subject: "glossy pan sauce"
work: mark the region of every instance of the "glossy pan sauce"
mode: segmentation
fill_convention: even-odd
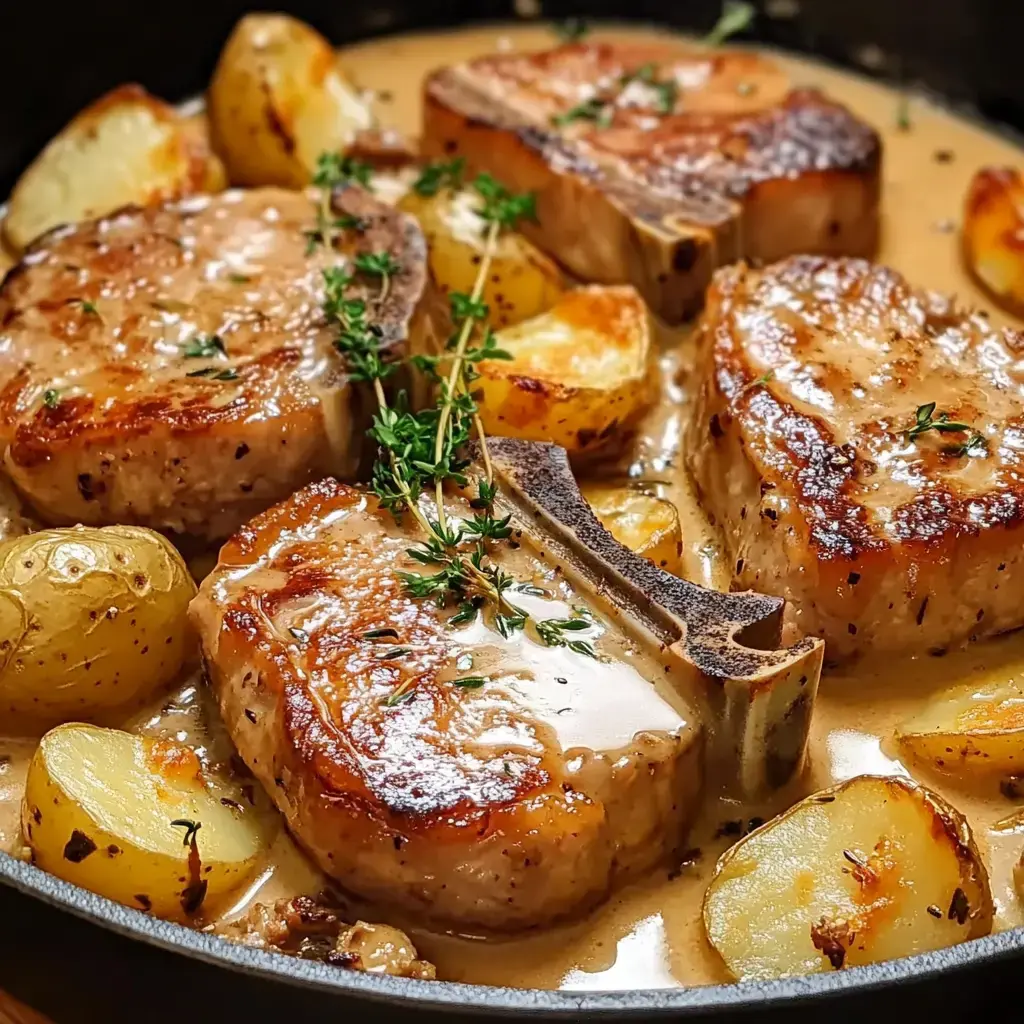
[[[662,870],[618,893],[586,920],[510,941],[439,935],[408,927],[422,957],[435,961],[440,979],[509,986],[575,989],[634,989],[714,983],[728,980],[702,934],[701,900],[717,858],[741,830],[780,811],[806,794],[858,774],[911,774],[945,796],[968,817],[991,874],[997,931],[1024,923],[1024,914],[1013,888],[1012,867],[1024,847],[1024,826],[993,828],[1018,808],[995,787],[974,790],[900,760],[892,739],[893,728],[932,694],[956,683],[1019,680],[1024,687],[1024,632],[937,657],[926,656],[884,666],[865,663],[824,677],[813,720],[809,771],[769,806],[745,807],[717,798],[712,788],[684,864]],[[809,62],[783,57],[796,85],[819,86],[878,129],[884,138],[883,237],[879,260],[900,270],[913,283],[956,294],[965,303],[988,309],[996,322],[1008,322],[971,282],[960,263],[958,224],[967,183],[979,165],[1019,164],[1020,152],[1009,142],[918,98],[910,99],[908,128],[899,93],[858,77]],[[549,27],[515,25],[385,39],[352,47],[344,54],[347,69],[361,86],[375,92],[381,120],[413,135],[418,131],[420,82],[431,68],[499,50],[543,49],[556,42]],[[685,330],[663,337],[664,386],[662,404],[651,416],[633,453],[610,474],[633,477],[676,504],[682,521],[687,575],[703,584],[724,589],[729,582],[717,539],[695,504],[678,449],[689,396],[686,384],[688,349]],[[233,905],[220,910],[224,920],[239,916],[252,903],[319,889],[321,879],[289,839],[278,839],[263,870]],[[210,741],[206,702],[194,679],[160,710],[140,715],[129,726],[199,744]],[[0,847],[13,850],[20,845],[19,806],[24,774],[36,741],[0,740]],[[620,26],[593,34],[662,41],[664,33]]]

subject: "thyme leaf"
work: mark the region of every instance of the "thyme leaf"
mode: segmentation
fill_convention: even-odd
[[[736,0],[725,0],[718,20],[715,25],[702,41],[705,46],[712,47],[717,47],[734,35],[744,31],[752,24],[756,16],[756,10],[753,4]]]

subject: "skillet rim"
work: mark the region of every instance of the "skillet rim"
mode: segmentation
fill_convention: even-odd
[[[0,883],[96,926],[150,947],[261,980],[305,988],[325,995],[348,996],[406,1009],[516,1016],[525,1013],[560,1019],[582,1013],[603,1017],[655,1018],[660,1017],[692,1018],[714,1012],[796,1009],[847,993],[860,996],[993,964],[1024,953],[1024,925],[927,953],[824,974],[778,979],[671,988],[615,990],[568,990],[524,989],[449,981],[427,981],[340,969],[326,964],[247,946],[226,938],[154,917],[71,884],[0,850]],[[900,88],[1024,149],[1024,133],[1018,128],[984,117],[973,104],[951,98],[918,82],[909,87],[891,75],[795,45],[740,36],[739,46],[755,45],[771,53],[792,53],[865,80]],[[600,19],[620,21],[678,34],[685,31],[685,26],[651,17]],[[396,25],[338,45],[349,45],[383,35],[401,35],[418,27]],[[201,95],[175,105],[183,112],[194,113],[204,106]],[[486,18],[472,20],[474,29],[505,23]]]
[[[247,946],[226,938],[154,917],[85,890],[5,853],[0,853],[0,880],[20,892],[126,938],[140,941],[151,947],[264,980],[299,986],[327,995],[346,995],[403,1008],[471,1013],[482,1011],[508,1016],[530,1013],[550,1018],[563,1018],[575,1015],[690,1018],[710,1012],[794,1009],[810,1001],[848,993],[860,996],[909,982],[922,982],[951,972],[994,963],[1024,951],[1024,927],[1019,927],[927,953],[829,973],[780,979],[673,988],[594,991],[521,989],[446,981],[430,981],[344,970],[326,964]]]

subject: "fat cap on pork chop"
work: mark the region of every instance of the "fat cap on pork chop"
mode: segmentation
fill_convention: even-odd
[[[740,265],[716,273],[699,335],[698,399],[685,448],[705,508],[721,528],[734,567],[733,586],[787,597],[801,632],[826,639],[826,661],[859,655],[934,651],[1024,625],[1024,334],[992,326],[985,315],[962,310],[950,299],[914,288],[896,271],[861,260],[803,256],[757,270]]]
[[[675,323],[698,310],[713,269],[742,258],[770,261],[799,251],[868,256],[876,246],[879,216],[881,145],[877,132],[816,90],[795,87],[771,58],[746,52],[693,49],[674,44],[595,43],[567,45],[535,54],[498,54],[436,71],[425,81],[423,150],[436,158],[466,157],[470,170],[490,172],[511,189],[537,191],[538,224],[522,229],[584,281],[633,283],[662,318]]]
[[[58,229],[39,239],[0,287],[0,445],[7,474],[41,519],[49,523],[133,523],[212,538],[224,537],[257,512],[323,473],[352,474],[360,458],[364,429],[360,394],[350,387],[322,311],[324,267],[347,264],[355,251],[388,252],[401,264],[382,306],[375,301],[380,281],[358,275],[346,295],[370,299],[367,319],[379,325],[385,350],[403,345],[426,287],[425,243],[416,222],[355,187],[334,192],[335,212],[360,218],[362,229],[343,232],[335,250],[308,244],[308,232],[315,227],[318,195],[272,189],[226,192],[143,209],[129,208],[100,219]]]
[[[432,601],[408,597],[395,570],[423,568],[405,553],[416,534],[396,526],[367,492],[329,480],[311,485],[252,521],[230,540],[190,608],[224,720],[241,755],[278,805],[293,833],[324,871],[352,892],[388,906],[458,927],[507,931],[539,925],[584,911],[605,897],[614,881],[652,866],[681,844],[698,802],[703,731],[698,716],[678,694],[663,692],[666,667],[654,662],[655,683],[643,677],[635,646],[599,615],[584,636],[594,643],[600,658],[542,644],[518,631],[507,641],[481,620],[454,627]],[[546,590],[547,599],[519,591],[514,598],[537,618],[567,618],[575,596],[560,570],[524,542],[520,549],[500,552],[516,577]]]

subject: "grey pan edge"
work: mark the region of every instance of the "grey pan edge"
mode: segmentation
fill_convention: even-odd
[[[676,1018],[749,1009],[781,1009],[816,998],[874,991],[901,983],[920,981],[1024,953],[1024,928],[1017,928],[941,950],[886,963],[801,978],[675,989],[582,992],[517,989],[439,981],[431,982],[350,971],[253,948],[146,915],[82,889],[8,855],[0,853],[0,882],[96,925],[154,947],[236,972],[322,992],[415,1008],[512,1016],[574,1017],[582,1013],[615,1016],[672,1016]]]

